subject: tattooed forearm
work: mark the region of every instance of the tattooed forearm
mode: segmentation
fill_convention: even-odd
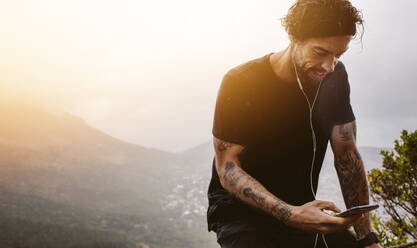
[[[352,122],[341,125],[335,126],[332,132],[332,139],[331,139],[333,151],[335,155],[335,165],[342,191],[342,192],[347,209],[355,206],[369,204],[369,192],[366,177],[366,175],[361,157],[356,147],[356,124],[354,120]],[[370,228],[369,215],[365,215],[357,222],[354,225],[355,230],[359,237],[363,237],[370,232]]]
[[[370,224],[369,215],[367,212],[354,226],[354,227],[356,234],[357,232],[358,238],[362,238],[366,236],[366,234],[370,233]]]
[[[369,193],[365,174],[362,160],[359,153],[356,148],[353,152],[348,152],[343,156],[335,157],[335,165],[339,179],[343,195],[347,208],[360,205],[364,205],[369,204]],[[369,217],[370,216],[366,215],[360,219],[354,226],[356,232],[360,238],[364,236],[370,232],[370,226]]]
[[[335,157],[335,165],[345,202],[347,207],[350,208],[350,207],[364,204],[368,204],[369,200],[368,188],[362,161],[360,157],[359,153],[355,148],[355,152],[346,152],[343,156],[339,156]]]
[[[230,161],[229,160],[226,164],[224,175],[224,179],[225,179],[231,187],[235,186],[242,176],[240,173],[236,172],[234,163]]]
[[[286,223],[292,214],[291,210],[287,205],[282,202],[278,200],[276,204],[272,207],[271,211],[273,215],[278,217],[278,219],[285,223]]]
[[[356,156],[357,160],[361,161],[360,160],[362,159],[358,150],[356,148],[354,151],[354,155]]]
[[[223,184],[228,190],[230,192],[238,198],[262,211],[270,214],[276,218],[286,223],[290,217],[292,213],[292,211],[289,205],[279,199],[269,192],[256,180],[240,168],[232,161],[227,161],[224,169],[223,176]]]
[[[256,187],[261,184],[253,178],[247,174],[242,171],[241,169],[237,168],[236,167],[235,163],[228,161],[226,165],[223,178],[224,178],[226,183],[230,186],[233,187],[237,185],[239,183],[246,187],[243,188],[235,191],[235,195],[237,196],[242,195],[246,197],[254,199],[255,198],[255,194],[250,187]],[[261,202],[259,196],[255,202]],[[249,197],[249,196],[253,196],[254,197]]]
[[[265,196],[260,195],[262,194],[257,194],[249,187],[245,187],[243,190],[243,195],[248,198],[250,198],[259,206],[263,206],[265,202]]]

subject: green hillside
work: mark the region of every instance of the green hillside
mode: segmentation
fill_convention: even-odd
[[[0,138],[0,208],[2,223],[0,230],[3,234],[0,240],[0,247],[12,246],[17,247],[50,247],[49,244],[60,244],[70,240],[66,246],[58,245],[54,247],[107,247],[111,247],[174,248],[214,247],[215,241],[207,232],[204,216],[199,215],[190,220],[183,217],[183,209],[165,207],[172,200],[166,196],[186,177],[196,172],[195,166],[173,154],[123,142],[87,125],[83,120],[68,114],[54,114],[24,106],[6,106],[0,104],[1,117]],[[35,246],[31,242],[39,242]]]

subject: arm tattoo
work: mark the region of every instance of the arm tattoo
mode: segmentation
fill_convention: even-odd
[[[335,165],[339,179],[339,180],[346,205],[349,208],[353,206],[361,205],[366,197],[369,202],[368,188],[362,162],[358,151],[355,149],[354,153],[348,152],[343,156],[339,156],[335,157]]]
[[[248,198],[250,198],[259,206],[263,206],[265,201],[265,197],[261,195],[257,194],[249,187],[245,187],[243,190],[243,195]]]
[[[347,151],[342,154],[335,156],[335,165],[342,191],[345,203],[347,208],[355,206],[369,204],[369,194],[365,171],[361,157],[356,147],[353,151]],[[350,141],[352,142],[356,141],[356,127],[355,122],[338,126],[338,133],[340,136],[342,141],[346,142]],[[359,238],[363,237],[370,232],[370,228],[369,215],[366,215],[353,225]]]
[[[233,162],[229,161],[225,163],[227,164],[226,165],[224,175],[224,179],[228,182],[230,186],[235,186],[240,179],[241,179],[242,175],[239,175],[235,170],[235,165]]]
[[[231,161],[227,161],[223,177],[232,188],[237,185],[239,181],[246,180],[240,184],[245,186],[232,193],[239,198],[244,198],[252,200],[255,205],[259,208],[271,214],[276,217],[280,220],[286,223],[290,217],[292,213],[290,208],[282,201],[276,198],[272,204],[267,202],[268,193],[262,192],[263,186],[257,181],[249,175],[238,169],[237,169],[235,164]]]
[[[356,148],[354,151],[354,154],[358,160],[362,160],[362,159],[358,150]]]
[[[291,210],[288,206],[284,204],[280,201],[278,200],[276,204],[272,207],[271,211],[274,216],[278,216],[281,221],[285,223],[286,223],[292,214]]]
[[[218,150],[222,152],[230,148],[231,146],[232,148],[232,144],[231,143],[216,139],[215,142]]]
[[[356,123],[354,122],[350,123],[349,123],[341,125],[338,128],[338,132],[341,137],[342,140],[345,141],[356,140]]]
[[[357,233],[358,237],[358,238],[362,238],[367,234],[370,232],[370,228],[369,213],[366,213],[365,216],[360,219],[359,220],[354,226],[355,232]]]

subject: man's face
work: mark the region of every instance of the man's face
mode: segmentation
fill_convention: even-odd
[[[329,73],[333,72],[334,68],[338,62],[339,57],[347,50],[352,36],[346,35],[348,36],[335,36],[319,38],[310,38],[301,42],[297,41],[293,42],[294,48],[294,59],[297,71],[301,79],[309,82],[318,83]]]

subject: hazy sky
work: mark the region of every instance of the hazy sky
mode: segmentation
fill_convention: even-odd
[[[91,125],[121,139],[142,145],[170,151],[179,151],[210,140],[214,106],[221,78],[228,69],[251,59],[284,49],[288,43],[287,35],[282,28],[279,20],[286,12],[293,1],[246,1],[238,0],[222,1],[218,0],[144,1],[60,1],[56,0],[36,1],[2,1],[0,12],[0,87],[1,97],[8,97],[73,113],[82,117]],[[415,14],[417,3],[411,0],[387,1],[375,0],[356,1],[352,3],[362,10],[366,24],[363,44],[353,42],[350,49],[341,59],[347,67],[351,86],[351,99],[358,123],[358,145],[390,146],[403,128],[415,130],[417,126],[416,96],[417,82],[412,75],[417,62],[417,36],[412,32],[417,25]]]

